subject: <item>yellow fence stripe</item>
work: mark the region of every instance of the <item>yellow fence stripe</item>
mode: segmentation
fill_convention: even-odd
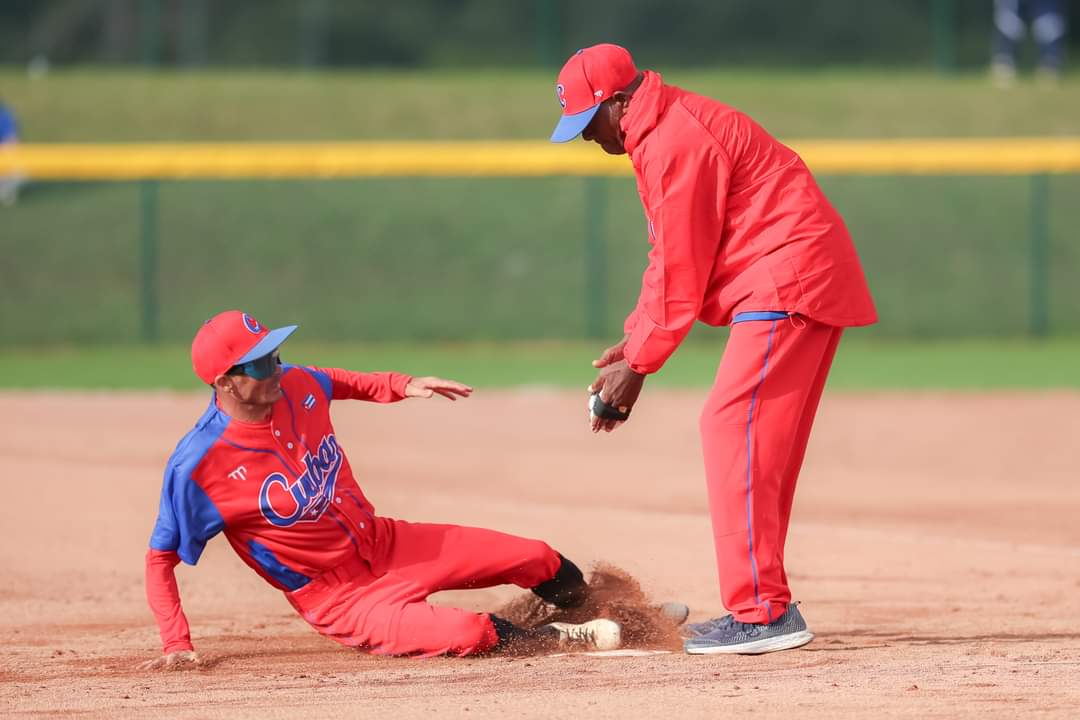
[[[38,179],[122,180],[220,178],[224,179],[319,178],[418,176],[447,177],[520,177],[574,175],[626,176],[632,173],[628,158],[607,156],[599,147],[579,141],[565,145],[531,141],[481,142],[454,142],[247,143],[25,144],[0,150],[0,174],[20,173]],[[996,139],[799,140],[790,142],[815,172],[830,174],[973,174],[1080,173],[1080,138],[1010,138]]]

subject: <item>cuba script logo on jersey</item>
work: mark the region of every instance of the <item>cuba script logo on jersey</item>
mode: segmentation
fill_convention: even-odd
[[[343,462],[343,454],[333,434],[324,437],[315,453],[308,452],[304,457],[305,471],[301,476],[291,481],[282,473],[272,473],[265,478],[260,489],[260,509],[263,516],[273,525],[279,527],[290,527],[298,522],[314,522],[320,518],[333,499],[337,478]]]

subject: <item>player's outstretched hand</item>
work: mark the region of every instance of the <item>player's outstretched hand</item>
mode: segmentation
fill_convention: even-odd
[[[142,663],[138,665],[138,670],[173,670],[192,669],[200,667],[203,663],[202,659],[196,652],[192,651],[181,650],[172,652]]]
[[[440,395],[452,401],[456,401],[457,397],[469,397],[473,391],[473,388],[461,383],[436,377],[415,377],[407,385],[405,391],[407,397],[414,397],[429,398],[436,394]]]
[[[602,368],[597,377],[587,389],[590,394],[598,393],[602,401],[624,415],[629,413],[639,396],[646,376],[639,374],[630,368],[625,360],[620,360]],[[625,417],[619,419],[602,417],[596,414],[590,401],[589,407],[590,413],[589,421],[592,432],[611,432],[616,429],[625,421]]]

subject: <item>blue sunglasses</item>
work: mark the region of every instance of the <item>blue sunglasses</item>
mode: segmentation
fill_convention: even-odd
[[[281,363],[279,352],[275,350],[274,352],[256,359],[232,367],[225,373],[228,375],[246,375],[256,380],[264,380],[272,376]]]

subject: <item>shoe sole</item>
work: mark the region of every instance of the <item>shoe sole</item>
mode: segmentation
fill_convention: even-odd
[[[797,648],[806,645],[814,639],[814,633],[807,631],[803,631],[772,638],[764,639],[735,645],[719,646],[702,646],[685,648],[686,654],[743,654],[754,655]]]

